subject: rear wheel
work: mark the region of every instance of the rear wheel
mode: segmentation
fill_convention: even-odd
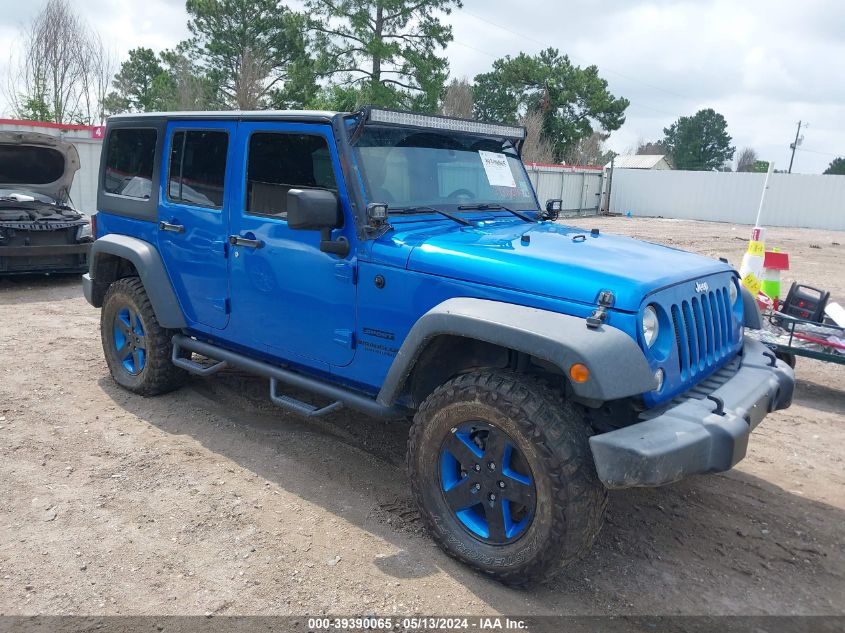
[[[505,371],[480,371],[459,376],[440,387],[427,398],[416,415],[409,442],[409,463],[413,492],[431,535],[448,554],[508,584],[521,585],[543,580],[588,550],[601,527],[607,492],[597,479],[588,443],[588,428],[575,409],[545,384],[529,376]]]
[[[114,380],[123,387],[141,395],[150,396],[172,391],[184,383],[185,372],[173,365],[171,360],[173,332],[159,325],[141,280],[137,277],[127,277],[114,282],[106,293],[101,313],[101,337],[106,360]]]

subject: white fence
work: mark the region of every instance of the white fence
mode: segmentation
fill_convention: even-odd
[[[625,169],[615,169],[612,177],[610,211],[624,214],[630,212],[634,215],[754,224],[766,174],[680,171],[656,171]],[[763,210],[762,224],[767,226],[804,227],[845,231],[845,176],[819,175],[774,174],[770,177]]]
[[[595,215],[598,211],[601,198],[603,170],[599,169],[553,165],[545,165],[526,163],[526,168],[542,207],[548,199],[563,199],[562,210],[562,216],[583,215]]]

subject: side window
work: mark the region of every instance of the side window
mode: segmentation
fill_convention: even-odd
[[[318,188],[336,191],[337,187],[328,146],[324,137],[316,135],[275,133],[253,133],[249,142],[247,169],[247,189],[246,212],[255,215],[268,215],[285,219],[286,214],[287,191],[296,188]]]
[[[224,197],[224,186],[228,145],[228,134],[222,131],[198,130],[178,131],[173,134],[169,166],[168,197],[171,201],[192,205],[222,209]]]
[[[106,151],[104,182],[104,190],[108,193],[144,199],[149,199],[152,191],[152,178],[156,147],[157,131],[151,128],[126,129],[113,129],[109,135]]]

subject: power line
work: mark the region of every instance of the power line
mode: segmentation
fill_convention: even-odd
[[[673,117],[677,117],[677,113],[673,113],[657,108],[637,102],[629,101],[629,105],[637,107],[644,108]]]
[[[493,59],[498,59],[502,57],[501,55],[494,54],[469,44],[453,38],[452,43],[459,45],[487,56]],[[633,106],[650,110],[663,114],[674,117],[677,113],[672,113],[665,110],[641,103],[632,101],[629,100],[630,105]]]
[[[478,48],[474,46],[458,40],[454,39],[453,38],[452,43],[457,44],[464,47],[475,51],[481,53],[494,59],[498,59],[500,56]]]
[[[510,28],[497,23],[476,14],[466,9],[462,9],[463,12],[472,17],[523,39],[531,41],[547,48],[547,43],[531,36],[520,33]],[[606,66],[602,66],[603,71],[613,74],[633,82],[635,82],[680,98],[689,100],[689,97],[680,93],[666,89],[626,74]],[[588,64],[588,60],[570,54],[569,56],[583,63]]]
[[[798,151],[807,152],[815,154],[831,156],[837,157],[841,155],[841,154],[827,152],[808,149],[801,147],[796,148]]]

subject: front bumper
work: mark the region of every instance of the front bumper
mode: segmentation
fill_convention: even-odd
[[[80,272],[88,270],[88,256],[92,245],[91,241],[72,244],[55,244],[0,247],[0,274],[14,274],[54,272]]]
[[[87,272],[82,275],[82,284],[84,297],[88,303],[95,307],[101,307],[101,303],[99,304],[95,302],[93,284],[93,280],[88,272]]]
[[[746,338],[739,368],[732,377],[706,397],[691,396],[654,417],[620,429],[591,437],[590,444],[599,478],[607,488],[656,486],[672,483],[690,475],[729,470],[745,456],[750,433],[769,412],[786,408],[791,404],[794,385],[794,374],[787,364],[776,359],[770,350],[757,341]]]

